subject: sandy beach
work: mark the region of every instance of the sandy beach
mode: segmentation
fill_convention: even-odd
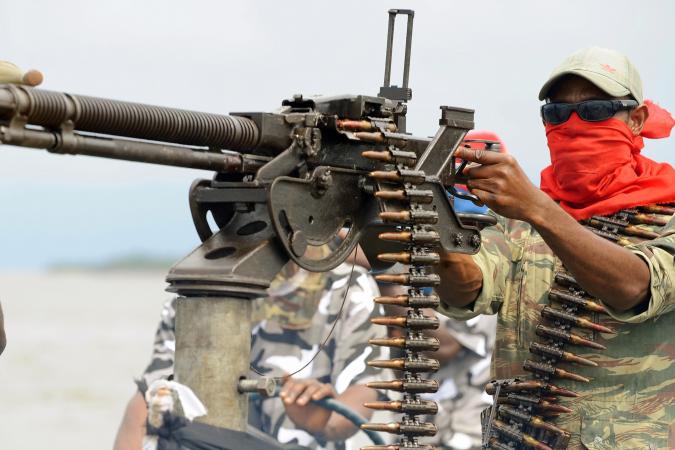
[[[161,306],[171,296],[164,291],[164,271],[126,272],[93,272],[44,272],[0,273],[0,298],[5,314],[8,343],[7,349],[0,357],[0,450],[84,450],[112,448],[113,439],[127,401],[135,390],[133,378],[142,372],[148,361]],[[350,448],[357,449],[363,441],[350,443]]]
[[[133,378],[142,371],[149,357],[154,332],[162,303],[170,297],[164,290],[164,271],[138,273],[66,272],[0,273],[0,298],[5,314],[8,345],[0,360],[0,449],[17,450],[44,448],[70,450],[100,448],[110,448],[126,402],[134,391]]]

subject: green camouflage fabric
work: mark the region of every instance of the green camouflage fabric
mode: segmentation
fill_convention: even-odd
[[[388,348],[369,347],[368,342],[370,338],[386,337],[386,328],[370,326],[370,318],[382,315],[381,308],[371,300],[380,293],[373,278],[362,267],[356,266],[349,282],[352,265],[344,264],[331,271],[320,274],[309,273],[301,269],[296,272],[283,271],[272,283],[269,292],[272,296],[255,301],[254,316],[260,319],[252,331],[251,364],[259,372],[266,376],[275,377],[294,372],[309,363],[295,378],[313,378],[333,385],[339,395],[351,386],[381,379],[383,371],[366,367],[366,359],[389,359]],[[314,449],[345,450],[345,442],[320,442],[313,436],[295,426],[286,416],[283,404],[279,398],[252,400],[249,409],[249,424],[274,437],[282,443],[292,443]],[[154,380],[169,377],[173,374],[173,362],[175,346],[175,299],[166,303],[156,335],[151,362],[137,382],[142,394]],[[343,299],[345,303],[341,318],[322,352],[310,363],[311,358],[316,354],[338,316]],[[312,310],[310,323],[304,320]],[[260,377],[251,371],[250,378]]]
[[[481,315],[465,321],[459,321],[440,315],[440,327],[448,331],[463,347],[458,354],[443,365],[433,378],[439,380],[440,386],[436,393],[421,396],[438,402],[439,412],[434,416],[427,416],[424,420],[434,422],[438,429],[437,436],[423,440],[425,444],[434,444],[445,449],[460,450],[478,450],[481,446],[480,412],[492,403],[491,397],[484,392],[484,387],[490,378],[490,362],[495,339],[496,315]]]
[[[651,272],[651,298],[645,310],[620,313],[610,310],[610,316],[600,315],[598,322],[617,331],[617,335],[597,334],[590,337],[608,348],[604,352],[571,345],[570,350],[599,364],[597,368],[574,366],[573,371],[592,379],[589,384],[556,380],[556,384],[582,394],[579,398],[561,402],[575,411],[558,419],[555,423],[573,433],[569,449],[658,449],[675,448],[675,313],[675,296],[673,285],[675,278],[675,221],[671,220],[661,232],[660,238],[627,248],[646,261]],[[498,224],[483,231],[483,247],[474,258],[483,273],[483,290],[470,309],[440,308],[440,312],[459,319],[469,319],[479,314],[498,314],[497,337],[492,363],[492,373],[495,378],[530,377],[521,369],[522,362],[530,356],[528,346],[535,338],[534,328],[539,321],[542,305],[548,304],[548,291],[552,284],[555,269],[560,263],[538,233],[526,222],[498,218]]]

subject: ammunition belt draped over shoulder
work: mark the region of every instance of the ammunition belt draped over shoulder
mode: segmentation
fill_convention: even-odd
[[[493,380],[486,387],[486,392],[494,397],[494,405],[483,412],[482,419],[484,448],[494,448],[523,449],[528,448],[566,450],[570,441],[571,433],[557,426],[554,422],[559,415],[573,413],[572,409],[558,403],[559,397],[579,397],[577,393],[555,385],[556,379],[587,383],[592,380],[575,372],[574,368],[561,368],[562,364],[594,367],[598,365],[592,359],[575,354],[574,347],[583,347],[601,352],[607,348],[594,340],[598,333],[615,333],[612,329],[600,324],[599,316],[609,314],[603,304],[584,290],[558,261],[552,286],[548,293],[549,305],[545,305],[540,312],[540,321],[536,327],[536,334],[539,340],[530,343],[529,350],[533,356],[523,361],[522,369],[530,374],[519,378]],[[595,216],[583,221],[583,225],[595,234],[622,246],[632,245],[658,237],[658,233],[645,229],[639,225],[666,226],[669,216],[675,215],[675,204],[658,204],[622,210],[611,216]]]

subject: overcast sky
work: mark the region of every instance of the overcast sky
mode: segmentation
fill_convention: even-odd
[[[410,81],[414,97],[409,106],[408,130],[421,136],[434,134],[441,104],[476,108],[476,127],[498,132],[537,185],[540,171],[549,161],[543,131],[538,115],[537,92],[554,65],[577,48],[596,45],[614,48],[626,53],[639,68],[645,85],[645,96],[672,110],[675,106],[672,78],[675,73],[674,30],[675,2],[668,0],[642,2],[614,0],[543,2],[539,0],[445,1],[221,1],[117,0],[113,2],[85,0],[0,0],[0,58],[46,73],[43,88],[220,113],[248,110],[271,110],[292,94],[377,93],[382,81],[388,7],[416,9]],[[189,216],[187,190],[194,177],[211,177],[208,173],[78,157],[50,155],[40,151],[5,147],[0,148],[0,202],[3,222],[0,243],[0,268],[36,268],[58,261],[94,261],[135,252],[179,256],[198,244]],[[646,156],[675,163],[673,141],[647,142]]]

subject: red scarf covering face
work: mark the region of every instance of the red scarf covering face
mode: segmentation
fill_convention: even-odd
[[[670,113],[647,100],[649,117],[640,136],[635,136],[624,122],[613,118],[600,122],[588,122],[581,119],[574,112],[566,122],[557,125],[545,124],[546,132],[552,163],[541,172],[541,189],[578,221],[596,215],[608,215],[622,209],[642,205],[675,201],[675,169],[669,164],[656,162],[639,154],[644,145],[642,137],[661,138],[669,136],[675,122]]]

